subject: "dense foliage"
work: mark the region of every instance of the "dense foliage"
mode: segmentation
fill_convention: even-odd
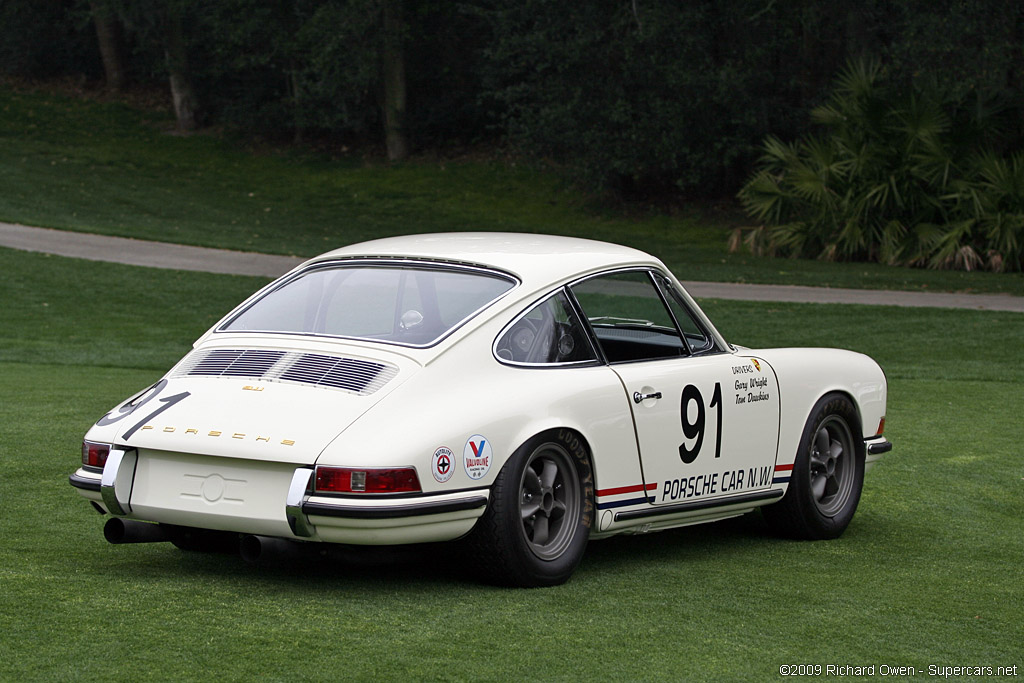
[[[1006,101],[972,92],[959,96],[898,84],[887,78],[878,64],[859,63],[845,69],[828,101],[813,110],[812,118],[824,131],[787,144],[772,136],[765,141],[760,168],[739,193],[747,212],[764,224],[746,235],[746,242],[757,251],[827,259],[877,260],[886,263],[962,269],[1021,270],[1024,256],[1024,155],[1019,150],[1020,107]]]
[[[71,77],[116,88],[170,86],[179,124],[184,129],[217,124],[283,140],[317,139],[333,146],[385,146],[395,160],[412,150],[461,148],[482,142],[509,144],[527,155],[551,158],[593,189],[639,198],[671,194],[732,195],[749,173],[765,134],[793,140],[804,131],[807,111],[823,102],[834,74],[851,58],[870,57],[881,61],[895,82],[942,85],[955,98],[982,91],[1017,91],[1024,76],[1024,6],[1008,0],[867,0],[839,5],[811,0],[696,0],[606,0],[573,4],[550,0],[292,0],[5,0],[0,7],[0,73],[31,78]]]
[[[777,28],[778,16],[747,17],[758,10],[753,2],[728,0],[716,4],[663,2],[565,3],[554,0],[526,0],[490,15],[497,40],[487,51],[507,135],[521,147],[572,161],[576,170],[593,185],[609,187],[625,195],[643,197],[679,189],[715,192],[735,185],[755,147],[758,132],[767,122],[784,130],[795,130],[795,122],[784,105],[785,99],[798,97],[790,77],[771,70],[781,41],[759,41],[760,36]]]

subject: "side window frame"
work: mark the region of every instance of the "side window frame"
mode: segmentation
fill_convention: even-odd
[[[685,300],[677,294],[676,289],[670,277],[660,270],[649,270],[655,285],[662,297],[667,308],[675,323],[677,329],[681,335],[691,356],[697,356],[712,353],[718,350],[714,338],[693,312]],[[704,338],[704,344],[699,348],[695,348],[679,321],[675,308],[672,304],[673,301]]]
[[[684,298],[679,295],[671,277],[661,270],[650,266],[621,268],[592,274],[573,281],[554,290],[532,302],[499,332],[492,344],[492,354],[498,362],[508,366],[524,368],[568,368],[668,360],[692,357],[723,352],[716,339],[693,311]],[[614,361],[609,360],[592,325],[572,288],[587,281],[624,273],[643,273],[656,294],[668,316],[682,344],[683,353],[678,356],[670,356]],[[565,297],[589,347],[591,359],[579,361],[541,362],[525,362],[500,357],[498,345],[512,328],[535,310],[560,295]],[[686,315],[691,323],[703,336],[705,341],[702,347],[695,348],[680,323],[676,308]]]

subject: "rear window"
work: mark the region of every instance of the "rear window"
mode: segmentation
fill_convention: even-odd
[[[231,318],[219,331],[236,332],[240,331],[303,334],[363,339],[413,346],[428,346],[435,343],[499,298],[517,284],[511,277],[482,270],[414,265],[351,264],[317,267],[300,273],[272,289]]]

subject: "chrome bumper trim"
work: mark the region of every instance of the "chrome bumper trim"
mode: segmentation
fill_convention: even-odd
[[[110,451],[105,464],[100,484],[100,493],[105,506],[114,515],[128,515],[131,511],[130,501],[137,460],[137,451],[133,449],[127,450],[114,447]]]
[[[389,519],[442,514],[480,508],[487,504],[488,498],[485,494],[470,498],[454,500],[431,501],[387,506],[362,506],[340,505],[317,502],[307,502],[302,507],[302,511],[307,514],[328,517],[360,519]]]
[[[70,485],[78,489],[94,492],[100,492],[101,488],[101,483],[99,479],[82,477],[76,473],[69,474],[69,481]]]
[[[303,505],[304,499],[309,489],[310,481],[314,472],[313,468],[297,468],[293,474],[287,495],[285,512],[291,530],[298,537],[308,538],[314,536],[314,531],[303,511]]]
[[[868,443],[866,447],[868,455],[880,455],[891,451],[893,447],[892,443],[886,440],[885,441]]]

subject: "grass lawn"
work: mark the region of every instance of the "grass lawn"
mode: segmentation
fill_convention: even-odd
[[[1024,293],[1024,275],[913,270],[869,264],[832,264],[809,260],[776,260],[726,252],[729,230],[746,219],[692,208],[673,215],[623,216],[623,212],[599,208],[547,171],[510,162],[469,160],[451,161],[417,161],[389,166],[355,157],[332,159],[310,154],[247,149],[223,136],[202,134],[186,137],[167,134],[174,124],[169,114],[21,90],[0,83],[0,221],[207,246],[311,256],[336,247],[374,237],[419,232],[475,230],[537,232],[582,236],[629,244],[657,254],[684,280],[732,281],[871,288]]]
[[[566,586],[515,591],[480,585],[461,572],[448,550],[266,568],[245,565],[238,557],[184,553],[167,544],[110,546],[101,538],[102,519],[68,485],[85,429],[118,400],[158,378],[206,327],[259,284],[260,279],[191,274],[80,261],[0,249],[0,293],[5,321],[0,330],[0,441],[2,523],[0,527],[0,680],[183,680],[776,680],[783,664],[914,666],[927,677],[928,666],[1023,666],[1024,616],[1024,475],[1020,348],[1024,316],[1008,313],[707,301],[705,307],[727,338],[746,344],[843,346],[872,354],[891,380],[887,430],[896,450],[868,475],[860,509],[847,533],[836,541],[807,543],[767,537],[758,516],[638,537],[621,537],[590,544],[580,570]]]

